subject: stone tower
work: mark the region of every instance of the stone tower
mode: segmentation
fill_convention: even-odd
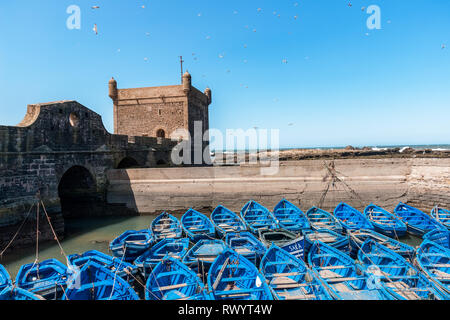
[[[208,110],[212,100],[211,90],[207,88],[204,93],[192,86],[192,82],[191,75],[187,72],[182,76],[182,85],[122,89],[118,89],[116,80],[113,77],[109,82],[109,96],[113,100],[114,108],[114,134],[133,136],[142,136],[180,139],[176,133],[177,129],[186,129],[190,134],[191,138],[194,138],[194,126],[195,122],[201,122],[201,129],[202,136],[209,128],[209,117]],[[209,137],[203,144],[203,150],[209,143]]]

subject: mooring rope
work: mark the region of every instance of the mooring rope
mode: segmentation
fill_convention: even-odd
[[[33,203],[30,208],[25,218],[12,238],[7,245],[0,253],[0,259],[4,258],[3,257],[3,255],[10,246],[14,241],[17,236],[20,232],[28,218],[30,214],[33,207],[34,207],[35,203]]]

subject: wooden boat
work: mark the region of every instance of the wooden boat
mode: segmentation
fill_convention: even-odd
[[[304,262],[275,245],[272,245],[261,260],[260,271],[264,276],[272,291],[274,298],[278,300],[330,300],[332,299],[327,290],[313,272],[307,268]]]
[[[182,262],[194,270],[197,269],[199,272],[204,273],[209,269],[212,263],[228,246],[221,240],[212,240],[202,239],[193,246],[182,259]]]
[[[313,231],[313,230],[304,233],[305,243],[305,250],[309,251],[315,241],[320,241],[337,249],[347,254],[350,254],[350,246],[349,237],[346,235],[340,234],[336,232],[329,229],[319,229]]]
[[[265,253],[267,249],[262,242],[257,239],[252,233],[245,231],[246,232],[234,233],[227,233],[225,240],[225,243],[232,249],[256,265],[259,265],[259,262]]]
[[[340,222],[344,229],[349,230],[369,229],[373,229],[373,227],[369,220],[360,212],[352,207],[345,203],[340,203],[334,210],[334,216],[339,219]]]
[[[417,250],[416,261],[419,267],[431,280],[435,282],[445,295],[450,299],[450,251],[449,249],[439,245],[433,241],[425,240]]]
[[[259,272],[254,264],[231,249],[227,249],[214,261],[208,274],[208,287],[212,292],[216,300],[273,300],[271,292],[263,275]]]
[[[450,211],[442,208],[436,207],[431,210],[431,216],[446,227],[446,228],[450,230]]]
[[[292,232],[299,233],[303,230],[310,229],[311,226],[307,218],[303,212],[296,206],[287,200],[283,198],[274,208],[273,213],[274,217],[278,220],[279,227]]]
[[[304,249],[304,237],[292,232],[282,229],[276,229],[272,230],[264,229],[259,229],[259,238],[264,245],[268,248],[273,244],[281,248],[299,259],[303,259]]]
[[[372,286],[369,275],[359,267],[351,257],[339,250],[320,241],[317,241],[313,243],[308,255],[308,261],[309,265],[320,279],[322,279],[334,299],[339,300],[391,300],[391,297],[383,287],[379,288]]]
[[[394,210],[394,212],[405,224],[406,222],[408,232],[418,236],[422,236],[426,233],[435,229],[446,230],[446,228],[440,223],[428,215],[418,209],[400,202]]]
[[[149,276],[146,283],[145,298],[147,300],[210,300],[210,295],[206,293],[203,283],[196,273],[178,260],[169,257],[160,262]]]
[[[432,241],[434,242],[441,246],[446,247],[444,248],[450,249],[450,231],[438,230],[432,230],[424,235],[422,239]]]
[[[374,230],[387,236],[397,239],[406,235],[407,229],[406,224],[401,221],[398,217],[382,208],[373,204],[371,204],[365,208],[364,213],[366,217],[370,220],[374,228]]]
[[[16,277],[15,284],[18,287],[24,289],[41,296],[45,299],[59,299],[62,295],[65,289],[68,276],[68,270],[66,265],[55,259],[51,259],[36,263],[32,263],[21,266]]]
[[[122,261],[118,258],[110,256],[96,250],[92,250],[86,252],[82,254],[73,254],[68,256],[68,264],[71,269],[81,269],[84,265],[90,261],[93,261],[101,265],[110,271],[117,274],[124,279],[129,282],[133,282],[133,277],[138,271],[138,267],[134,265],[124,261]]]
[[[356,256],[358,252],[364,243],[367,239],[371,239],[395,252],[403,257],[408,260],[412,261],[415,253],[415,249],[411,246],[404,243],[388,237],[382,234],[376,232],[372,230],[366,230],[356,230],[348,232],[350,242],[352,249],[352,253]]]
[[[181,221],[182,227],[185,233],[189,238],[194,243],[202,239],[214,239],[215,235],[215,230],[214,226],[209,218],[203,214],[193,209],[190,209],[182,216]]]
[[[145,276],[149,275],[153,270],[153,269],[161,260],[167,256],[177,259],[181,260],[187,252],[189,245],[189,238],[182,238],[180,239],[164,239],[156,244],[149,250],[135,260],[134,264],[140,268]]]
[[[44,298],[31,292],[30,291],[13,286],[9,286],[0,291],[0,301],[9,301],[28,300],[45,300]]]
[[[10,276],[6,269],[5,269],[3,265],[0,264],[0,293],[4,289],[12,284],[12,281]]]
[[[243,220],[250,231],[256,235],[258,235],[258,229],[276,229],[278,226],[277,222],[275,218],[271,212],[260,204],[255,201],[251,200],[241,209],[240,216]]]
[[[239,232],[247,230],[245,224],[237,214],[228,209],[221,205],[220,205],[211,213],[211,219],[217,231],[218,235],[222,238],[224,238],[228,232]]]
[[[342,225],[337,218],[330,213],[324,210],[320,209],[316,207],[312,207],[307,211],[306,215],[311,225],[312,229],[316,230],[321,229],[329,229],[338,233],[342,233],[343,229]]]
[[[363,269],[370,275],[396,299],[401,300],[445,300],[446,298],[438,288],[426,277],[417,270],[414,266],[401,256],[388,248],[368,238],[358,253],[358,259],[361,263]]]
[[[153,237],[150,229],[145,229],[140,231],[130,230],[125,232],[115,239],[110,243],[110,249],[115,257],[127,262],[132,262],[139,256],[149,249],[153,243]]]
[[[154,219],[151,224],[151,229],[153,233],[156,242],[166,238],[182,238],[182,229],[180,221],[176,217],[166,212],[164,212]]]
[[[89,262],[85,263],[81,269],[75,273],[71,274],[67,288],[67,289],[63,297],[64,300],[139,300],[139,297],[130,285],[116,273],[113,273],[99,263],[90,260]]]

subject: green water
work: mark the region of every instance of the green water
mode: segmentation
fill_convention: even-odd
[[[66,234],[64,239],[61,244],[66,254],[82,253],[89,250],[97,250],[109,254],[109,242],[125,231],[130,230],[141,230],[149,227],[155,216],[139,216],[130,218],[114,217],[92,218],[72,220],[66,220],[65,224],[66,230]],[[21,265],[34,262],[36,255],[36,247],[21,249],[14,250],[0,260],[0,264],[3,264],[13,278],[15,277]],[[65,258],[56,242],[56,241],[39,244],[39,260],[42,261],[46,259],[54,258],[66,264]]]
[[[89,250],[97,250],[109,254],[109,242],[125,231],[130,230],[141,230],[149,227],[152,220],[157,216],[140,216],[127,218],[119,217],[85,218],[86,219],[66,220],[66,233],[65,238],[61,243],[66,254],[82,253]],[[36,255],[36,247],[14,250],[0,260],[0,264],[3,264],[14,279],[21,265],[34,262]],[[53,241],[40,244],[39,249],[39,260],[42,261],[47,259],[54,258],[66,263],[65,258],[56,242]],[[399,240],[414,247],[419,246],[423,239],[409,235]],[[181,214],[175,214],[176,218],[181,218]]]

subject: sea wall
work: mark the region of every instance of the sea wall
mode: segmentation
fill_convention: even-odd
[[[142,214],[157,213],[164,210],[176,212],[182,212],[191,207],[207,213],[220,203],[237,212],[249,199],[253,199],[272,209],[283,196],[305,210],[317,204],[327,210],[332,210],[339,202],[344,201],[361,210],[371,202],[376,203],[392,210],[400,201],[410,203],[428,212],[434,206],[438,204],[444,207],[450,207],[450,159],[406,158],[385,158],[380,159],[301,160],[281,162],[277,173],[273,175],[265,175],[261,173],[261,167],[249,165],[201,168],[170,168],[111,170],[107,172],[108,185],[107,192],[107,203],[124,205]]]

